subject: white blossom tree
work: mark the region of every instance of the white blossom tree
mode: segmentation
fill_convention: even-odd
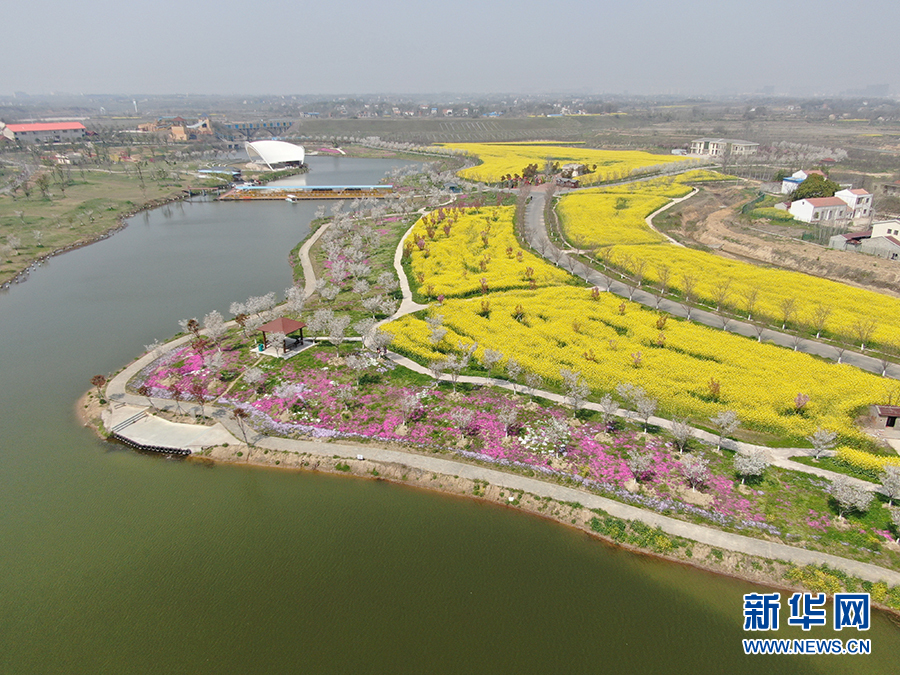
[[[518,361],[512,357],[509,357],[507,361],[506,370],[507,376],[513,388],[513,393],[518,393],[518,379],[521,375],[524,369]]]
[[[485,349],[481,358],[481,362],[485,369],[490,373],[503,357],[503,355],[500,351],[492,349]]]
[[[729,410],[725,410],[718,413],[709,420],[718,433],[717,449],[721,450],[725,437],[730,435],[735,432],[739,425],[739,420],[735,411]]]
[[[640,449],[641,448],[631,451],[626,460],[626,464],[633,475],[636,481],[641,482],[648,480],[654,475],[656,463],[654,457],[653,452],[646,448]]]
[[[221,339],[225,336],[227,329],[222,314],[215,309],[205,316],[203,321],[207,336],[213,341],[217,348],[221,351]]]
[[[692,489],[692,491],[696,491],[696,488],[702,486],[709,478],[708,460],[696,454],[689,454],[683,456],[681,460],[681,473]]]
[[[328,334],[327,339],[336,349],[338,356],[340,353],[340,346],[344,343],[346,330],[349,326],[351,321],[350,317],[346,315],[335,315],[328,324]]]
[[[746,478],[754,478],[762,475],[771,463],[771,460],[768,453],[763,448],[750,448],[750,449],[738,451],[734,458],[734,464],[735,472],[741,476],[741,483],[744,484]]]
[[[686,447],[693,435],[693,428],[688,424],[686,420],[680,419],[674,419],[670,430],[676,447],[680,453],[683,453]]]
[[[639,418],[643,420],[644,424],[644,431],[647,431],[649,423],[649,418],[655,414],[658,404],[656,400],[646,396],[644,396],[637,401],[636,407]]]
[[[836,432],[819,427],[812,435],[806,438],[814,445],[808,452],[812,455],[814,459],[818,459],[824,453],[830,451],[834,448],[837,436]]]
[[[860,513],[865,513],[868,509],[874,496],[871,492],[858,485],[849,477],[841,475],[836,478],[829,490],[838,506],[838,516],[842,521],[845,513],[853,511]]]
[[[584,402],[591,391],[580,373],[563,368],[559,371],[562,379],[564,391],[569,403],[573,409],[573,414],[577,414],[578,410],[583,406]]]
[[[889,506],[893,506],[893,499],[900,498],[900,466],[891,464],[886,464],[883,471],[880,476],[881,491],[889,500]]]

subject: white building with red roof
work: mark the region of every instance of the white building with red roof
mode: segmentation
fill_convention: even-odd
[[[842,199],[848,206],[850,214],[848,217],[854,220],[857,220],[871,217],[873,204],[873,195],[864,189],[844,189],[835,193],[835,197]]]
[[[24,123],[0,124],[0,133],[7,139],[21,143],[73,142],[86,137],[86,128],[79,122],[55,122],[53,123]]]
[[[845,221],[849,218],[848,214],[849,210],[846,202],[837,196],[829,197],[801,199],[791,202],[788,210],[795,219],[805,223],[833,225],[837,222]]]

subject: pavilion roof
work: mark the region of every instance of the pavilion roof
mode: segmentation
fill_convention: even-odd
[[[262,325],[259,330],[264,333],[283,333],[286,335],[306,327],[304,322],[282,317]]]

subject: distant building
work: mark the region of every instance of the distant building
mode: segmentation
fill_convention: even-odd
[[[233,181],[240,181],[242,174],[241,170],[233,167],[225,166],[214,166],[207,168],[199,169],[197,174],[201,177],[214,177],[212,178],[226,177]]]
[[[22,143],[73,142],[84,138],[87,134],[84,125],[79,122],[62,122],[58,123],[25,123],[4,125],[0,122],[0,134],[11,140]]]
[[[733,156],[744,156],[756,154],[760,144],[748,141],[720,138],[701,138],[691,142],[690,154],[695,155],[703,155],[713,157],[723,156],[729,153]]]
[[[882,186],[882,190],[885,195],[892,196],[900,196],[900,180],[898,180],[893,182],[884,184]]]
[[[262,140],[245,144],[245,148],[251,160],[259,159],[271,170],[276,170],[281,168],[302,166],[305,159],[305,152],[304,147],[282,141],[272,140]]]

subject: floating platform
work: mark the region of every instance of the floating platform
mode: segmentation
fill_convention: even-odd
[[[344,186],[290,186],[286,185],[268,186],[254,186],[249,185],[235,187],[218,197],[219,200],[283,200],[291,202],[313,199],[334,199],[383,198],[393,195],[395,191],[393,185]]]

